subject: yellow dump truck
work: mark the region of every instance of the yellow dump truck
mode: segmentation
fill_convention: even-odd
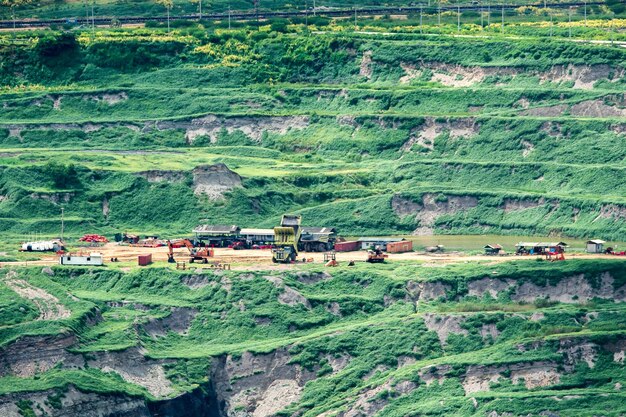
[[[281,222],[280,226],[274,228],[274,249],[272,249],[272,259],[274,263],[286,263],[295,262],[298,256],[298,246],[301,236],[301,215],[286,215],[288,214],[282,216]]]

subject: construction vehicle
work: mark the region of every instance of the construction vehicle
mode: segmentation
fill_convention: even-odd
[[[182,243],[188,250],[190,254],[190,258],[189,262],[194,263],[195,261],[199,261],[207,265],[209,258],[214,258],[214,251],[212,248],[202,247],[196,248],[191,241],[187,239],[183,239]],[[174,254],[173,252],[174,246],[171,241],[167,240],[168,252],[168,263],[175,263]]]
[[[274,228],[274,247],[272,250],[272,261],[275,263],[288,263],[295,262],[298,256],[298,246],[301,236],[301,215],[286,215],[288,214],[282,216],[280,226]]]
[[[383,263],[388,257],[388,255],[383,253],[381,249],[379,248],[374,249],[376,250],[369,250],[366,262],[371,263]]]
[[[335,241],[337,240],[336,229],[328,227],[303,227],[298,249],[301,251],[310,252],[324,252],[333,250]]]

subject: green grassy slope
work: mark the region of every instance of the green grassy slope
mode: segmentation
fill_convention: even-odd
[[[561,234],[578,237],[598,236],[619,240],[624,234],[624,56],[624,49],[562,41],[422,37],[414,35],[319,34],[313,35],[271,32],[268,26],[263,31],[184,29],[169,34],[157,29],[100,31],[94,39],[90,34],[33,33],[17,35],[29,43],[4,47],[0,79],[6,87],[0,95],[3,111],[0,115],[0,225],[14,237],[30,232],[57,233],[59,206],[65,206],[68,231],[79,235],[88,229],[110,234],[121,229],[170,234],[187,233],[197,222],[234,223],[244,226],[273,226],[284,211],[301,212],[308,224],[333,224],[345,234],[440,233]],[[216,201],[194,195],[196,166],[223,163],[243,177],[243,184]],[[145,171],[165,172],[164,180],[153,180]],[[70,173],[51,169],[50,163],[73,168]]]
[[[287,349],[291,363],[315,372],[316,378],[305,386],[300,398],[280,415],[316,415],[329,410],[359,410],[367,415],[484,415],[495,411],[532,416],[547,412],[571,415],[619,415],[624,412],[623,393],[615,387],[626,382],[621,356],[624,344],[624,305],[613,301],[623,299],[626,280],[622,261],[570,261],[558,264],[522,261],[496,265],[460,264],[437,268],[425,263],[393,263],[373,270],[364,264],[325,271],[313,265],[267,276],[267,272],[190,273],[158,268],[131,271],[54,268],[52,275],[30,268],[7,275],[7,279],[21,279],[52,294],[71,310],[71,317],[60,321],[34,321],[30,316],[8,310],[12,323],[0,327],[0,343],[12,360],[11,346],[19,336],[76,335],[63,359],[53,367],[30,376],[0,378],[0,394],[59,389],[71,384],[86,392],[124,393],[153,400],[158,397],[142,379],[119,378],[119,369],[133,369],[134,362],[126,363],[123,354],[140,346],[144,356],[163,365],[170,389],[168,396],[183,393],[209,380],[209,360],[228,354],[235,359],[244,352],[264,353]],[[102,354],[118,356],[114,371],[100,372],[97,363]],[[181,326],[180,311],[192,311],[191,319]],[[75,367],[75,354],[92,365]],[[13,307],[1,299],[0,312]]]

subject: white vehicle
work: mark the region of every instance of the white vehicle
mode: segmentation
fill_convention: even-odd
[[[72,254],[68,253],[60,256],[59,260],[59,264],[64,265],[89,266],[100,266],[104,265],[102,253],[79,254]]]
[[[53,240],[49,241],[41,241],[27,242],[23,243],[20,250],[28,252],[39,252],[52,251],[56,252],[64,249],[63,243],[59,240]]]

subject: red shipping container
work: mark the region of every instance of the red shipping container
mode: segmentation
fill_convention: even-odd
[[[146,266],[152,263],[152,254],[148,254],[144,255],[139,255],[138,258],[138,265],[141,266]]]
[[[359,242],[357,241],[346,241],[344,242],[336,242],[334,246],[334,250],[337,252],[345,252],[354,251],[358,250],[359,246]]]
[[[387,252],[390,253],[395,253],[408,252],[413,250],[413,242],[411,241],[402,241],[398,242],[391,242],[387,244]]]

